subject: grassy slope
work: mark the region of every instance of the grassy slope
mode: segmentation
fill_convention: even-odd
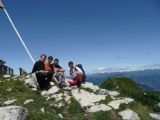
[[[134,98],[136,102],[133,103],[135,104],[125,105],[121,105],[121,110],[123,110],[127,108],[130,108],[139,114],[140,117],[144,120],[149,120],[151,119],[148,114],[148,113],[153,112],[160,112],[159,107],[158,109],[157,105],[160,101],[160,93],[153,93],[149,92],[145,93],[143,91],[135,82],[130,79],[126,78],[112,78],[114,79],[109,79],[103,82],[100,87],[106,89],[112,90],[116,90],[120,92],[122,94],[119,96],[126,96]]]
[[[44,120],[59,119],[57,114],[55,110],[56,109],[49,106],[49,105],[44,98],[42,98],[39,92],[31,91],[28,87],[24,86],[24,83],[20,81],[16,81],[10,80],[12,81],[7,81],[1,77],[0,80],[1,81],[0,86],[0,102],[1,102],[0,106],[2,106],[2,103],[7,100],[9,99],[13,99],[14,98],[18,100],[13,104],[15,105],[22,106],[28,109],[29,113],[28,119],[31,120]],[[30,103],[26,105],[24,105],[25,100],[27,100],[28,99],[32,99],[35,101],[32,103]],[[43,107],[44,107],[46,113],[44,114],[39,110]],[[9,92],[6,92],[6,88],[7,89],[12,87],[13,91]]]
[[[29,88],[23,84],[25,83],[17,79],[16,81],[12,80],[8,81],[0,76],[0,107],[2,107],[4,102],[9,99],[17,99],[17,100],[13,105],[23,106],[23,107],[27,108],[29,112],[29,117],[28,115],[27,120],[58,120],[60,119],[58,116],[59,113],[63,113],[64,118],[62,119],[67,120],[105,120],[103,119],[112,120],[121,120],[121,119],[118,115],[113,112],[115,111],[109,112],[101,112],[93,114],[85,114],[85,112],[83,108],[82,109],[80,105],[73,97],[71,100],[71,104],[68,105],[68,107],[66,107],[59,109],[50,106],[48,102],[40,95],[40,92],[33,91]],[[32,99],[35,101],[24,106],[25,99],[26,100],[27,100],[28,99]],[[39,110],[43,107],[45,110],[45,114],[44,114]],[[10,88],[13,90],[10,92],[5,91],[9,88]]]
[[[71,100],[71,104],[67,107],[66,107],[59,109],[49,106],[49,103],[41,96],[39,92],[31,91],[30,88],[26,87],[23,82],[18,80],[16,81],[10,80],[12,81],[6,81],[4,78],[0,77],[0,106],[2,106],[2,103],[8,99],[14,98],[19,99],[13,104],[23,106],[28,109],[29,113],[28,120],[56,120],[60,119],[58,116],[59,113],[63,113],[64,116],[64,120],[115,120],[121,120],[121,117],[118,116],[118,111],[113,110],[109,112],[100,112],[93,114],[85,114],[85,113],[84,109],[82,109],[79,103],[73,98]],[[119,78],[117,79],[111,79],[104,82],[101,86],[102,88],[106,88],[112,90],[117,90],[121,92],[123,96],[127,96],[135,98],[137,102],[134,103],[129,105],[121,105],[121,106],[119,111],[124,109],[129,108],[133,110],[138,113],[143,120],[150,120],[150,118],[148,115],[149,112],[153,112],[155,107],[151,107],[151,105],[157,103],[159,100],[157,96],[159,96],[159,93],[157,93],[151,94],[154,96],[148,95],[150,96],[146,98],[149,100],[153,101],[148,105],[144,105],[143,101],[142,104],[140,101],[141,99],[134,96],[139,95],[144,97],[143,99],[147,97],[145,96],[144,96],[143,92],[135,83],[130,80],[126,78]],[[22,104],[28,99],[33,99],[35,102],[26,105]],[[109,97],[107,97],[106,100],[100,102],[106,104],[112,99]],[[14,90],[11,92],[6,92],[7,87],[8,88],[12,88]],[[46,113],[44,115],[40,110],[43,106],[44,108]],[[144,111],[146,112],[141,112]]]

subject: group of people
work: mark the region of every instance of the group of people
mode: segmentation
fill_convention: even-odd
[[[44,54],[43,53],[40,57],[40,60],[35,63],[32,72],[32,79],[36,80],[36,83],[39,88],[43,90],[45,89],[46,90],[50,89],[51,87],[50,83],[53,82],[59,86],[60,87],[78,86],[80,86],[82,82],[83,83],[84,83],[86,78],[85,72],[81,64],[75,65],[74,64],[72,61],[68,62],[68,65],[70,69],[70,73],[71,79],[67,78],[66,78],[65,74],[65,70],[59,64],[59,59],[55,59],[51,56],[48,57]]]

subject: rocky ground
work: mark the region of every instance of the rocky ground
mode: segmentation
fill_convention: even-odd
[[[160,114],[156,113],[153,113],[151,109],[146,108],[146,106],[141,107],[139,103],[135,103],[137,101],[130,97],[125,96],[121,96],[120,90],[119,92],[118,89],[118,85],[117,87],[117,91],[114,91],[100,88],[100,87],[88,82],[82,85],[81,89],[75,87],[69,88],[64,88],[62,89],[58,87],[52,82],[51,81],[52,88],[47,91],[38,91],[37,88],[32,88],[28,87],[30,83],[31,78],[30,75],[24,77],[18,78],[7,76],[4,76],[6,80],[1,80],[0,82],[7,82],[18,81],[23,82],[24,86],[25,86],[33,92],[30,93],[35,94],[40,93],[40,94],[44,100],[51,108],[47,108],[46,105],[42,106],[37,109],[39,109],[38,113],[41,114],[46,114],[50,115],[49,111],[53,111],[55,115],[54,118],[47,118],[47,116],[43,119],[47,120],[62,119],[74,119],[81,120],[79,119],[86,120],[84,119],[94,120],[98,120],[96,117],[101,113],[103,112],[103,115],[98,118],[103,120],[107,118],[105,114],[111,114],[108,116],[108,120],[153,120],[160,120]],[[18,100],[21,98],[16,97],[17,95],[14,96],[9,96],[9,98],[6,98],[0,99],[1,104],[0,111],[0,120],[18,120],[33,119],[38,120],[43,118],[30,117],[28,116],[31,116],[31,111],[24,107],[26,106],[30,106],[39,102],[39,99],[37,99],[26,97],[26,99],[23,99],[23,105],[21,100]],[[2,90],[0,94],[9,94],[16,91],[12,86],[7,86],[8,88]],[[142,110],[148,110],[148,113],[140,114],[144,112]],[[139,111],[138,110],[138,104],[141,109],[141,111]],[[19,101],[21,101],[21,102],[17,107],[18,102]],[[132,106],[137,106],[137,110],[136,108]],[[34,109],[33,107],[32,110]],[[94,115],[96,114],[97,116]]]

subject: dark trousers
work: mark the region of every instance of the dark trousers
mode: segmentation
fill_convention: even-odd
[[[53,74],[50,73],[45,75],[46,74],[38,73],[36,75],[38,84],[39,84],[40,89],[44,90],[42,89],[48,89],[48,88],[50,85],[50,83],[52,79]]]

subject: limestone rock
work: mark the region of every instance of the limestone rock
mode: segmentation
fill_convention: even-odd
[[[12,99],[14,100],[8,100],[3,103],[3,105],[7,106],[12,104],[16,101],[18,100],[16,99]]]
[[[150,113],[149,112],[150,117],[155,120],[160,120],[160,114]]]
[[[160,102],[158,105],[159,109],[160,107]]]
[[[29,99],[25,101],[24,104],[24,105],[35,101],[33,99]]]
[[[108,95],[108,93],[106,89],[99,89],[99,91],[98,89],[96,93],[100,95]]]
[[[32,91],[38,91],[37,88],[31,88]]]
[[[111,91],[104,89],[98,89],[96,93],[100,95],[110,95],[111,97],[115,97],[119,95],[120,93],[117,91]]]
[[[41,108],[40,110],[44,115],[45,111],[44,108]]]
[[[47,95],[47,91],[42,91],[41,94],[42,96],[46,96]]]
[[[64,93],[64,99],[69,105],[71,101],[70,102],[71,97],[66,93]]]
[[[26,120],[26,116],[28,115],[28,111],[24,108],[20,106],[8,106],[6,107],[0,107],[0,120]]]
[[[107,90],[107,92],[110,96],[114,96],[115,97],[119,95],[120,93],[116,91],[111,91]]]
[[[59,104],[54,105],[59,108],[63,107],[63,104],[61,103],[57,103]]]
[[[124,99],[115,100],[111,101],[108,105],[115,109],[119,109],[119,106],[122,104],[126,104],[130,103],[134,101],[134,99],[130,98],[122,98]]]
[[[83,107],[92,106],[96,104],[94,103],[101,101],[101,100],[105,100],[106,96],[107,95],[97,95],[93,93],[88,92],[84,90],[80,90],[82,91],[80,93],[77,89],[73,89],[75,90],[72,90],[72,94],[74,98],[78,101],[79,101],[80,105]]]
[[[89,108],[87,111],[88,112],[92,113],[102,111],[110,111],[112,108],[104,104],[99,104],[101,105],[95,105]]]
[[[31,78],[31,75],[28,75],[24,78],[27,79]]]
[[[17,77],[15,76],[13,76],[12,79],[17,79]]]
[[[63,90],[66,91],[71,91],[73,89],[70,87],[64,87]]]
[[[5,91],[7,92],[11,92],[12,90],[13,89],[9,88]]]
[[[119,114],[122,118],[124,120],[140,120],[140,119],[137,113],[129,109],[128,109],[126,110],[125,110],[121,112],[119,112]]]
[[[94,90],[92,91],[100,95],[107,95],[114,96],[118,96],[120,93],[116,91],[111,91],[104,89],[99,88],[99,86],[92,84],[94,83],[87,82],[81,86],[84,88],[88,88],[92,90]]]
[[[124,98],[123,100],[127,101],[129,103],[134,102],[134,99],[130,98]]]
[[[54,82],[50,82],[50,85],[53,86],[56,84]]]
[[[96,91],[100,89],[100,88],[92,83],[88,82],[84,83],[86,84],[82,84],[82,87],[85,88],[89,88],[94,91]]]
[[[29,77],[25,78],[24,80],[26,85],[27,85],[33,88],[39,88],[39,85],[37,81],[36,75],[37,74],[33,73],[31,78]]]
[[[51,95],[56,93],[60,90],[59,89],[57,86],[53,86],[52,88],[47,91],[47,95]]]
[[[59,117],[62,118],[63,118],[63,115],[62,114],[58,114]]]
[[[4,78],[11,78],[11,75],[3,75]]]
[[[63,94],[61,93],[59,94],[55,94],[50,97],[51,98],[55,98],[56,101],[59,101],[63,99]]]

